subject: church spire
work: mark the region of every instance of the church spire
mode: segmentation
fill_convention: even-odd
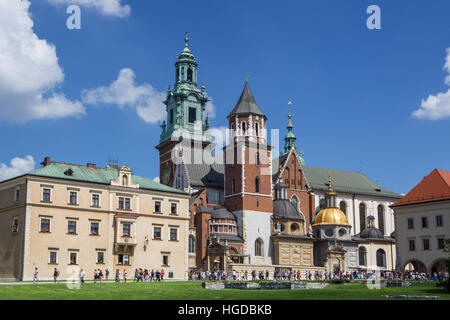
[[[284,139],[285,141],[284,149],[282,154],[288,154],[293,146],[295,150],[296,150],[299,156],[299,159],[303,166],[305,164],[303,152],[302,153],[301,149],[297,148],[296,141],[296,137],[294,133],[293,132],[293,126],[291,118],[292,118],[291,108],[289,108],[288,111],[288,123],[286,127],[287,129],[287,133]],[[290,106],[292,103],[290,100],[288,103]]]

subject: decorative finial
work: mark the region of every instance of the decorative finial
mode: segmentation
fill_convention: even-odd
[[[247,83],[250,76],[249,74],[246,74],[246,80],[245,80]]]
[[[185,34],[185,40],[184,38],[185,42],[185,47],[188,47],[188,42],[189,40],[188,35],[188,31],[186,31]]]
[[[328,170],[328,177],[329,191],[333,191],[332,187],[331,176],[331,170]]]

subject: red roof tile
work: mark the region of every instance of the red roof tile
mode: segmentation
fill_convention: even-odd
[[[438,169],[435,169],[403,197],[398,201],[394,203],[391,207],[420,203],[450,199],[450,172]]]

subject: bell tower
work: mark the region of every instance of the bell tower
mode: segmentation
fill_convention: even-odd
[[[209,132],[209,122],[207,116],[205,121],[205,107],[208,100],[205,90],[205,84],[198,90],[197,83],[197,73],[198,65],[193,54],[188,47],[189,39],[186,31],[184,50],[177,57],[175,64],[175,83],[172,90],[169,85],[166,98],[163,102],[166,106],[167,118],[161,125],[160,143],[156,147],[160,154],[160,182],[167,185],[173,185],[174,179],[175,166],[185,160],[186,154],[182,155],[186,148],[192,152],[188,157],[190,161],[195,162],[192,155],[197,151],[201,151],[206,146],[211,143],[211,136]],[[195,160],[199,161],[198,156]]]
[[[237,219],[240,234],[245,240],[245,251],[250,257],[250,263],[265,264],[271,264],[271,246],[270,242],[271,228],[271,217],[273,210],[272,187],[272,152],[271,147],[267,142],[266,117],[256,103],[247,81],[237,104],[228,116],[229,124],[229,144],[224,148],[225,170],[225,207],[234,213]]]

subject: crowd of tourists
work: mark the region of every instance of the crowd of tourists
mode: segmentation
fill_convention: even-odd
[[[238,280],[242,281],[253,280],[271,280],[280,281],[303,280],[313,280],[317,281],[324,280],[333,280],[337,279],[352,280],[383,279],[381,280],[435,280],[437,281],[449,279],[449,274],[442,272],[432,274],[415,272],[399,272],[377,271],[332,272],[324,271],[307,271],[302,273],[300,270],[294,270],[276,270],[272,273],[267,270],[251,271],[247,270],[238,272],[238,271],[225,272],[224,270],[217,270],[212,272],[208,271],[188,271],[188,280]]]

